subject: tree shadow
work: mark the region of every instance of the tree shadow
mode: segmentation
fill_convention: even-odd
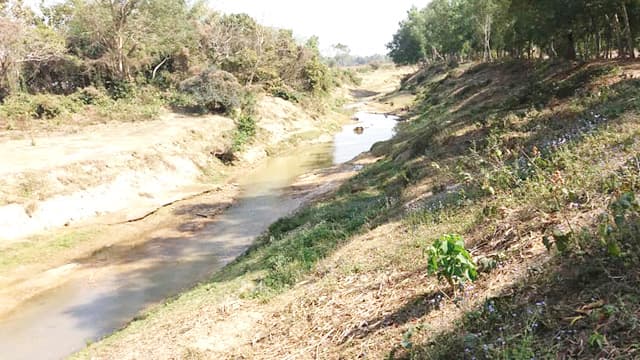
[[[354,338],[363,339],[380,331],[386,328],[397,327],[424,317],[428,315],[432,312],[438,310],[443,299],[443,295],[441,291],[434,291],[427,293],[418,295],[413,297],[402,306],[391,314],[386,315],[370,319],[364,322],[357,328],[352,330],[343,337],[342,344]]]

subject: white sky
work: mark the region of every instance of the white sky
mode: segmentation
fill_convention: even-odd
[[[261,24],[282,28],[293,29],[295,37],[306,38],[315,35],[319,36],[321,49],[326,50],[336,43],[342,43],[348,45],[354,55],[372,55],[377,53],[384,54],[388,53],[385,46],[391,40],[398,27],[398,23],[405,18],[407,12],[413,4],[421,8],[427,4],[430,0],[395,0],[389,1],[353,0],[317,0],[313,1],[297,0],[208,0],[213,9],[229,13],[246,13],[257,19]]]

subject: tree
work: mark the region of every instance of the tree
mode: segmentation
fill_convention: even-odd
[[[416,63],[426,58],[425,46],[426,38],[425,34],[426,26],[424,17],[416,7],[412,7],[408,12],[408,18],[401,22],[399,31],[393,36],[393,40],[388,44],[389,54],[393,61],[400,64],[407,64]]]
[[[636,41],[640,34],[640,0],[433,0],[423,9],[412,8],[389,44],[390,55],[397,63],[417,63],[425,58],[431,61],[449,58],[491,60],[495,56],[500,57],[531,58],[560,57],[570,60],[619,56],[624,57],[635,57]]]
[[[337,43],[332,46],[333,50],[335,51],[335,55],[334,58],[338,66],[348,66],[350,62],[351,54],[350,56],[351,50],[347,45],[341,43]]]
[[[189,33],[186,29],[187,7],[183,1],[167,0],[69,0],[74,12],[68,24],[68,41],[73,53],[81,58],[86,59],[95,67],[106,72],[107,76],[119,81],[131,81],[134,71],[157,62],[163,61],[166,57],[175,52],[188,41]]]

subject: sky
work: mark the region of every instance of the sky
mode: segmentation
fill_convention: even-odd
[[[209,0],[212,9],[228,13],[246,13],[257,19],[261,24],[281,28],[292,29],[296,37],[303,39],[316,35],[320,38],[320,47],[326,54],[332,45],[339,43],[346,44],[354,55],[386,54],[387,50],[385,45],[391,41],[393,35],[398,28],[398,23],[405,18],[407,11],[414,5],[422,9],[430,0],[393,0],[389,1],[353,0],[318,0],[314,1],[294,0]]]

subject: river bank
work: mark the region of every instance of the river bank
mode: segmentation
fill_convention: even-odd
[[[260,359],[301,358],[457,358],[462,352],[478,358],[551,357],[562,354],[572,357],[634,354],[638,345],[635,333],[637,318],[637,210],[628,210],[604,244],[600,234],[604,213],[627,203],[636,204],[633,193],[638,191],[638,62],[555,63],[542,61],[428,66],[403,82],[402,92],[418,94],[407,121],[400,125],[396,137],[373,147],[371,162],[334,192],[271,225],[248,252],[199,286],[147,312],[120,331],[74,356],[78,358],[253,358]],[[478,279],[456,293],[442,280],[428,272],[425,253],[433,241],[445,234],[459,234],[477,265]]]
[[[13,334],[26,323],[36,323],[39,327],[60,329],[60,336],[65,339],[77,339],[68,346],[93,339],[123,324],[140,309],[162,299],[162,294],[173,294],[192,285],[188,278],[200,279],[238,256],[267,225],[290,212],[304,202],[308,202],[332,190],[349,177],[354,175],[363,164],[340,165],[326,171],[314,172],[300,179],[284,191],[291,202],[282,204],[278,195],[263,193],[282,188],[296,177],[314,169],[320,169],[332,164],[331,149],[316,140],[295,139],[296,143],[305,143],[305,149],[293,156],[277,156],[266,159],[268,163],[276,162],[277,172],[262,173],[263,165],[251,170],[245,166],[234,180],[197,196],[162,207],[136,221],[63,230],[63,238],[82,235],[78,241],[74,240],[57,260],[71,258],[62,265],[45,271],[43,276],[30,276],[30,280],[9,282],[13,287],[5,298],[5,310],[23,303],[27,306],[20,308],[20,316],[10,315],[3,329],[6,334]],[[88,309],[66,305],[65,299],[81,299],[82,304],[98,298],[96,306]],[[16,338],[0,347],[16,350],[22,346],[33,349],[27,336],[23,342]],[[243,208],[249,209],[245,225],[230,220],[230,225],[224,225],[226,216],[237,219]],[[37,353],[42,356],[51,353],[52,346],[58,349],[65,345],[51,338],[51,342],[38,348],[49,352]],[[82,326],[76,322],[88,312],[94,314],[93,320]],[[177,255],[181,260],[177,268],[167,268],[166,262]],[[255,154],[266,153],[270,150],[263,146],[262,150],[255,147],[247,152],[256,159]],[[233,249],[225,250],[225,235],[234,241]],[[143,283],[150,277],[159,280],[153,284]],[[292,149],[291,144],[284,146],[280,140],[280,149]],[[134,299],[123,304],[119,296]],[[129,315],[114,314],[114,307]],[[52,288],[53,297],[44,291]],[[211,242],[212,236],[221,241]],[[129,280],[118,282],[118,277]],[[264,220],[260,215],[264,208]],[[247,178],[247,171],[253,175]],[[58,315],[48,317],[52,312]],[[256,188],[264,188],[256,193]],[[34,299],[25,303],[28,298]]]

